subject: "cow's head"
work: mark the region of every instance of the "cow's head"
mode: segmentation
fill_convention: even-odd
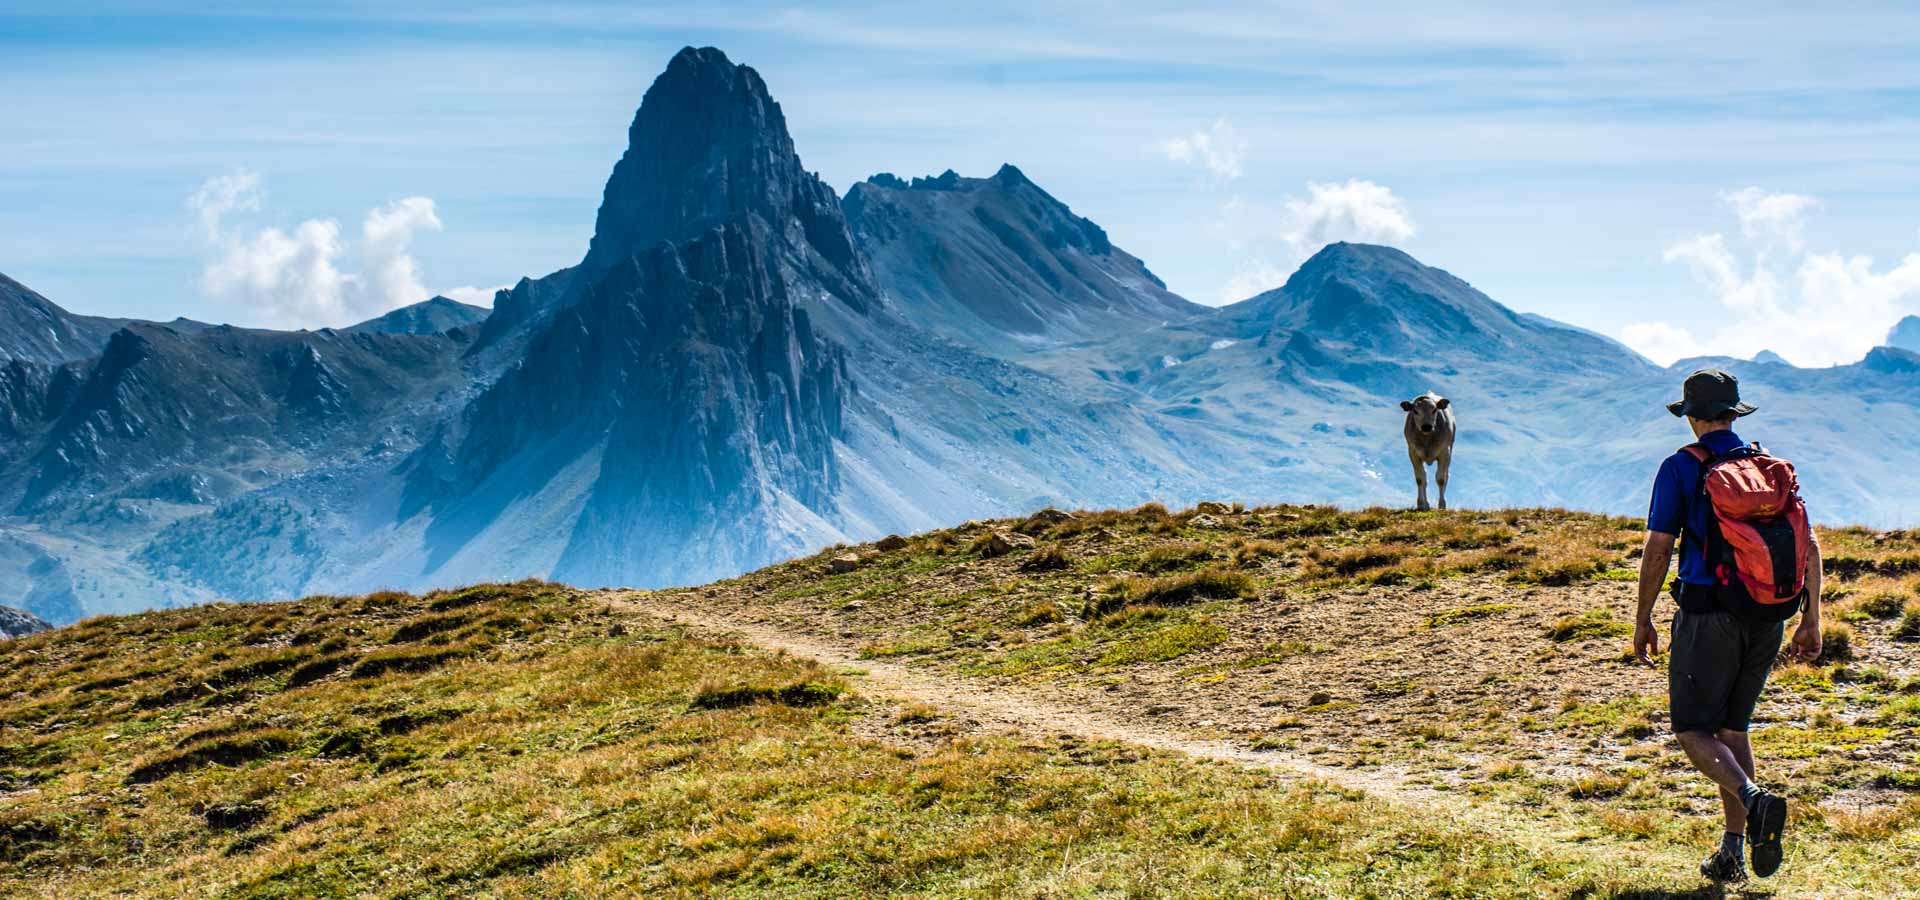
[[[1451,402],[1446,398],[1430,392],[1410,400],[1400,403],[1402,409],[1408,412],[1408,417],[1418,432],[1424,434],[1434,433],[1439,417],[1439,411],[1449,408]]]

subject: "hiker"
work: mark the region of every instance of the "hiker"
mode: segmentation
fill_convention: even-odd
[[[1790,645],[1795,658],[1811,659],[1820,655],[1821,558],[1791,464],[1746,443],[1733,430],[1734,422],[1757,408],[1740,400],[1736,377],[1718,370],[1700,370],[1685,379],[1682,400],[1667,405],[1674,417],[1686,417],[1697,440],[1662,462],[1652,491],[1633,639],[1635,655],[1650,666],[1659,642],[1652,615],[1677,539],[1680,544],[1679,572],[1672,591],[1680,609],[1674,615],[1668,661],[1669,708],[1673,731],[1692,765],[1719,786],[1726,828],[1720,846],[1700,867],[1703,875],[1716,881],[1739,881],[1746,876],[1743,845],[1749,846],[1753,874],[1770,877],[1781,863],[1787,799],[1759,786],[1748,731],[1753,711],[1780,650],[1787,618],[1802,613]]]

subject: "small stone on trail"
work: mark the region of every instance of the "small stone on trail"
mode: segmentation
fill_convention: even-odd
[[[877,541],[875,545],[878,550],[885,552],[891,552],[905,548],[909,542],[898,534],[891,534]]]
[[[1332,702],[1333,698],[1329,693],[1323,691],[1321,692],[1314,692],[1308,699],[1308,706],[1321,706]]]

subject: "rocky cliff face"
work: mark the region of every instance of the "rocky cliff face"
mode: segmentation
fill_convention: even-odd
[[[39,617],[25,611],[8,607],[0,607],[0,639],[13,639],[49,630],[51,626]]]
[[[575,297],[540,316],[536,283],[516,285],[495,312],[532,324],[523,357],[411,464],[401,516],[428,515],[429,567],[481,547],[517,499],[544,495],[543,510],[569,523],[565,533],[547,537],[555,576],[595,582],[652,584],[701,578],[732,565],[799,549],[808,531],[776,525],[781,516],[833,519],[837,469],[833,450],[851,393],[842,348],[817,332],[802,297],[860,316],[876,293],[830,190],[802,168],[780,113],[757,74],[710,49],[681,51],[648,92],[630,132],[631,145],[609,179],[591,247],[571,275]],[[596,470],[589,483],[570,490],[561,483],[583,466]]]
[[[834,192],[801,165],[781,110],[757,72],[710,47],[680,51],[647,92],[629,130],[629,145],[607,182],[589,250],[573,276],[578,297],[611,268],[661,242],[683,242],[718,226],[755,219],[769,231],[770,244],[793,270],[787,276],[806,278],[845,302],[862,306],[872,291],[865,261],[857,254]]]
[[[1100,226],[1075,214],[1009,164],[989,178],[964,178],[953,172],[909,182],[884,173],[852,187],[844,204],[859,246],[869,257],[881,286],[894,298],[898,313],[924,328],[960,338],[991,352],[1019,351],[1183,320],[1206,311],[1172,293],[1138,259],[1115,247]]]
[[[110,335],[122,325],[123,321],[71,314],[34,291],[4,275],[0,275],[0,360],[21,360],[45,364],[55,364],[85,359],[98,354]]]
[[[390,413],[411,411],[414,403],[459,383],[459,343],[444,337],[322,331],[286,333],[222,327],[184,333],[165,326],[135,323],[115,332],[97,357],[85,363],[44,371],[18,365],[0,368],[0,396],[8,412],[0,417],[0,426],[18,435],[7,476],[12,489],[0,497],[24,511],[60,506],[77,496],[111,491],[134,478],[183,462],[215,467],[297,471],[313,464],[305,455],[365,445]]]

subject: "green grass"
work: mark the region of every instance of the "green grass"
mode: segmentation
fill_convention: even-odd
[[[0,648],[0,719],[9,730],[0,763],[14,793],[0,810],[0,894],[35,896],[570,896],[724,894],[823,897],[858,895],[1527,896],[1610,893],[1645,883],[1646,875],[1573,849],[1525,842],[1343,790],[1111,744],[1035,735],[1018,739],[954,734],[917,746],[871,737],[894,728],[946,727],[939,711],[912,705],[898,712],[813,665],[611,614],[567,589],[525,583],[462,600],[472,620],[454,626],[430,608],[457,596],[318,599],[253,607],[220,606],[92,622]],[[342,656],[399,660],[394,649],[462,648],[430,665],[343,666],[291,688],[282,669],[238,682],[240,693],[186,696],[165,707],[142,708],[155,680],[216,672],[251,619],[284,613],[285,628],[265,627],[266,641],[343,642]],[[1214,639],[1206,617],[1184,610],[1103,624],[1099,652],[1114,663],[1167,658]],[[402,633],[423,641],[387,646]]]

